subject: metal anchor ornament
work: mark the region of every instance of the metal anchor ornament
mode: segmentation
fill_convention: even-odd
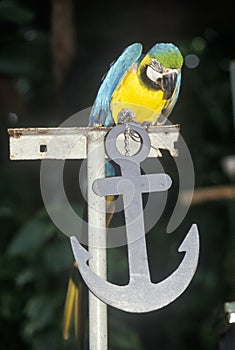
[[[188,286],[192,279],[198,263],[199,253],[199,236],[197,227],[194,223],[179,248],[178,252],[185,252],[183,259],[179,266],[170,276],[156,284],[151,282],[149,268],[146,246],[143,210],[142,197],[142,193],[165,191],[170,188],[172,182],[170,177],[165,174],[141,174],[140,164],[148,155],[151,146],[148,134],[142,127],[134,124],[129,124],[130,130],[138,133],[142,141],[141,149],[133,156],[125,155],[121,154],[116,146],[116,140],[119,135],[125,131],[126,126],[123,124],[115,127],[110,131],[106,138],[105,145],[107,155],[119,165],[121,170],[121,176],[112,177],[95,180],[93,184],[93,190],[98,196],[117,195],[122,195],[124,208],[128,249],[129,277],[129,283],[123,286],[115,285],[101,278],[91,271],[87,263],[91,257],[89,253],[78,241],[75,237],[71,237],[71,243],[73,252],[81,274],[85,282],[92,293],[101,300],[107,304],[127,312],[147,312],[159,309],[169,304],[182,294]]]

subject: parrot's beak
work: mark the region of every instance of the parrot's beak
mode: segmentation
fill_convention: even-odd
[[[168,73],[162,75],[162,77],[158,79],[158,83],[161,88],[165,93],[165,98],[166,100],[170,99],[175,89],[176,84],[177,80],[178,73],[175,71]]]

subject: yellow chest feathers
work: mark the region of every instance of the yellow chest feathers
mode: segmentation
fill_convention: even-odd
[[[135,113],[135,117],[132,119],[140,122],[147,121],[154,123],[158,118],[161,112],[165,105],[166,100],[164,98],[164,94],[162,90],[154,90],[150,89],[142,83],[139,80],[136,72],[131,69],[120,83],[112,95],[111,104],[112,115],[116,124],[118,123],[118,116],[119,112],[123,109],[131,109]]]

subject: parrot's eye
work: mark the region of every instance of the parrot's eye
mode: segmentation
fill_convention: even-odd
[[[155,59],[152,59],[150,65],[151,68],[160,73],[163,73],[163,67],[160,62]]]

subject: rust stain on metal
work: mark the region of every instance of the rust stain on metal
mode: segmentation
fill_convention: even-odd
[[[17,129],[8,129],[8,133],[10,137],[19,138],[21,135],[22,137],[22,132],[21,132]]]
[[[37,132],[38,134],[43,135],[48,135],[50,132],[50,130],[46,128],[44,129],[38,129]]]
[[[19,138],[23,135],[46,135],[51,134],[51,129],[49,128],[14,128],[9,128],[8,131],[9,136],[15,138]]]

